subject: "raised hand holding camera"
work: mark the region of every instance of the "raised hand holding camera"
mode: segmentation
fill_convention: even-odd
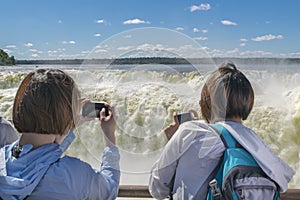
[[[183,113],[177,114],[178,123],[181,124],[187,121],[191,121],[192,119],[192,114],[190,112],[187,112]]]
[[[174,111],[173,118],[173,122],[168,126],[164,129],[164,132],[168,140],[170,140],[173,135],[174,135],[178,128],[180,124],[185,123],[183,122],[194,120],[198,120],[198,115],[196,111],[194,110],[188,110],[190,111],[178,114],[175,112]]]
[[[100,114],[99,120],[101,121],[101,127],[104,134],[104,138],[105,140],[106,146],[115,145],[115,139],[116,121],[116,116],[114,110],[114,108],[108,104],[105,104],[108,114],[107,116],[105,108],[102,108],[102,109],[99,114]]]
[[[82,115],[85,117],[96,118],[100,118],[100,112],[104,107],[105,111],[105,116],[107,116],[109,115],[109,111],[107,105],[106,107],[107,103],[105,102],[86,102],[83,106],[82,111]]]

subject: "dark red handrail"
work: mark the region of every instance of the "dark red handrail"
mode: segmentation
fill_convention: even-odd
[[[152,198],[152,197],[149,192],[148,187],[149,186],[135,185],[121,185],[119,188],[119,189],[118,197],[122,197],[141,198]],[[281,193],[281,199],[284,200],[300,200],[300,189],[289,189],[287,192],[283,193]]]

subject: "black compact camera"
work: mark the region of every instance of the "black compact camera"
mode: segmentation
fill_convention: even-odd
[[[181,124],[184,122],[193,120],[192,119],[192,116],[190,112],[187,112],[183,113],[177,114],[177,118],[180,125]]]
[[[100,118],[100,112],[104,107],[105,111],[105,116],[108,116],[109,114],[109,112],[108,107],[107,107],[105,102],[88,102],[86,103],[85,103],[82,109],[82,115],[87,117],[94,118]]]

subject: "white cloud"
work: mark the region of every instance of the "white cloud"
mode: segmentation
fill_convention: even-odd
[[[292,53],[289,53],[289,55],[285,57],[299,57],[300,56],[300,52],[296,52]]]
[[[9,49],[4,49],[2,50],[8,54],[11,54],[13,51]]]
[[[189,45],[183,45],[174,49],[174,53],[175,52],[179,55],[183,57],[206,57],[208,56],[207,52],[209,49],[209,48],[205,46],[201,46],[188,44]]]
[[[207,29],[203,29],[202,31],[203,33],[207,33],[209,31]]]
[[[121,51],[127,51],[135,47],[132,46],[124,46],[116,48]]]
[[[104,45],[98,45],[94,48],[99,49],[104,49],[108,48],[108,45],[106,44]]]
[[[77,43],[73,40],[69,40],[71,41],[62,41],[62,44],[75,44]]]
[[[27,47],[32,47],[34,45],[31,43],[27,43],[23,45]]]
[[[36,49],[29,49],[29,52],[35,53],[36,54],[40,54],[44,52],[42,51],[40,51]]]
[[[146,21],[136,18],[135,19],[127,20],[123,22],[124,25],[135,24],[147,24],[151,23]]]
[[[98,49],[93,52],[98,53],[106,53],[108,51],[104,49]]]
[[[95,36],[93,37],[101,37],[101,34],[97,33],[93,35]]]
[[[237,48],[230,50],[226,51],[226,55],[229,56],[239,56],[240,52],[238,48]]]
[[[248,40],[249,39],[241,38],[240,41],[243,42],[247,42]]]
[[[197,37],[192,39],[197,40],[204,41],[209,39],[206,37]]]
[[[206,51],[210,48],[206,47],[202,47],[197,45],[194,45],[195,43],[188,45],[178,45],[176,44],[168,45],[160,43],[144,43],[136,46],[132,44],[126,45],[122,45],[115,47],[112,50],[111,47],[106,47],[102,45],[97,46],[95,50],[89,54],[95,57],[95,58],[101,56],[108,56],[115,57],[111,55],[117,54],[120,58],[120,53],[124,53],[121,56],[132,57],[145,57],[145,56],[149,57],[153,56],[186,57],[207,57]]]
[[[201,3],[203,4],[198,5],[200,6],[194,5],[193,4],[190,8],[190,12],[193,12],[198,10],[205,11],[212,9],[211,8],[210,4],[206,3],[205,4]]]
[[[146,57],[159,56],[173,56],[175,55],[171,53],[175,51],[178,50],[170,47],[167,47],[163,45],[158,43],[156,44],[145,43],[137,46],[121,46],[118,48],[116,48],[120,51],[126,51],[130,52],[125,54],[125,55],[131,57],[143,57],[148,56]]]
[[[56,50],[51,50],[47,51],[47,52],[49,56],[53,56],[57,57],[58,55],[57,54],[61,55],[62,53],[63,55],[66,50],[65,48],[59,48]]]
[[[280,55],[277,55],[271,52],[257,50],[251,51],[242,51],[237,48],[230,50],[223,50],[215,49],[208,52],[212,57],[277,57]]]
[[[137,46],[136,50],[137,48],[137,50],[146,51],[159,51],[164,50],[164,48],[162,44],[150,44],[147,43]]]
[[[195,28],[193,28],[193,31],[194,33],[199,32],[199,29]]]
[[[237,23],[227,20],[223,20],[220,22],[224,25],[228,25],[235,26],[237,25]]]
[[[272,56],[274,55],[270,52],[260,51],[244,51],[246,52],[241,52],[240,55],[242,57],[261,57]]]
[[[265,35],[253,38],[251,40],[258,42],[262,41],[266,41],[276,39],[283,39],[283,36],[281,35],[277,35],[277,36],[270,34],[266,35]]]
[[[81,54],[87,54],[91,52],[88,50],[84,50],[86,51],[81,51]]]
[[[31,57],[32,57],[36,58],[40,56],[37,54],[32,54]]]
[[[294,52],[296,53],[291,53],[291,55],[296,55],[300,56],[300,52]]]
[[[246,46],[246,43],[240,43],[240,45],[241,47]]]
[[[16,45],[7,45],[6,48],[16,48]]]
[[[176,30],[179,31],[183,31],[185,29],[182,27],[176,27]]]
[[[103,19],[98,19],[100,20],[96,20],[96,23],[101,24],[105,22]]]
[[[64,53],[59,55],[58,54],[58,58],[62,58],[71,59],[82,57],[87,55],[81,53],[73,54],[68,54]]]
[[[132,53],[131,57],[152,56],[164,56],[175,57],[173,56],[180,57],[202,57],[207,56],[206,51],[209,47],[204,47],[192,45],[190,44],[178,46],[179,45],[173,46],[169,46],[162,44],[159,43],[155,44],[145,43],[133,48],[133,49],[137,51],[131,51],[135,54],[133,55]]]
[[[48,54],[55,54],[59,51],[54,50],[52,51],[50,50],[49,49]]]

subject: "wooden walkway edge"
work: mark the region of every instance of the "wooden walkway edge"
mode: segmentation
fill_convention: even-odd
[[[122,197],[141,198],[152,198],[152,197],[149,192],[148,187],[149,186],[135,185],[120,185],[119,190],[118,197]],[[287,192],[283,193],[281,193],[281,199],[284,200],[300,200],[300,189],[289,189]]]

